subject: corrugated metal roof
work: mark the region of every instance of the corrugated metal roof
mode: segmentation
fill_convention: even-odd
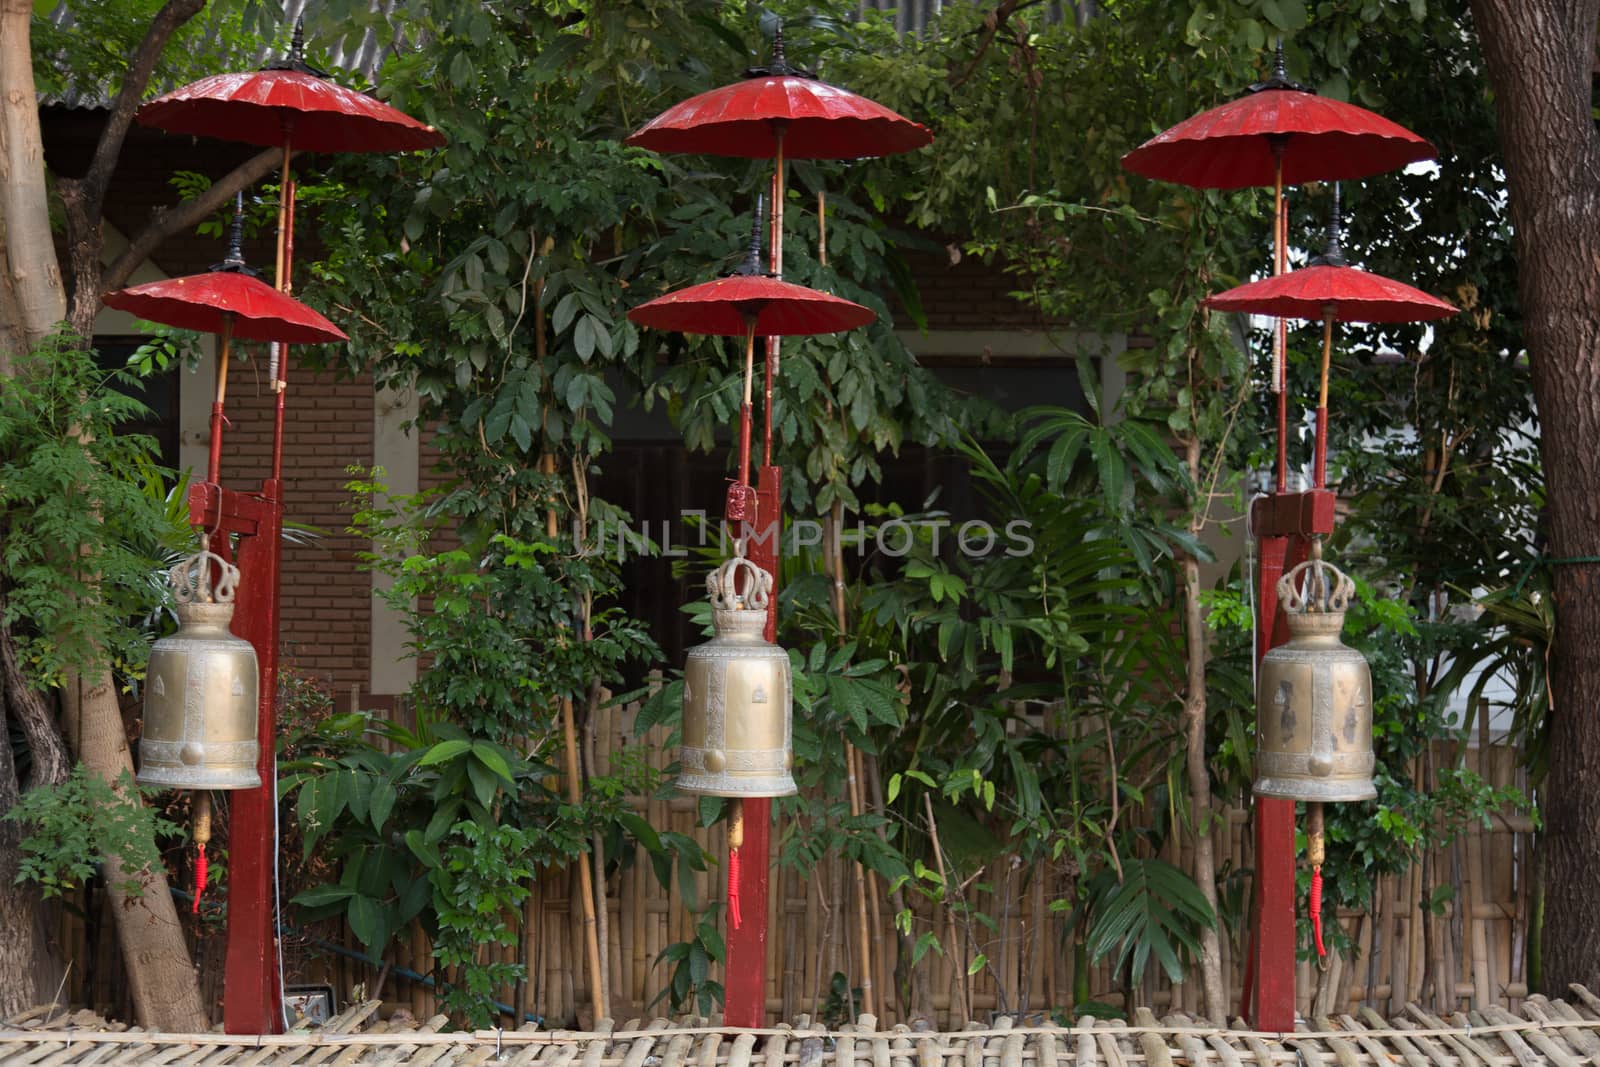
[[[938,19],[944,8],[951,5],[942,0],[861,0],[860,10],[894,11],[894,25],[899,32],[923,35]],[[1080,26],[1097,14],[1098,0],[1046,0],[1043,6],[1048,21],[1052,23],[1072,21]],[[994,7],[996,0],[967,0],[978,6],[987,8]]]

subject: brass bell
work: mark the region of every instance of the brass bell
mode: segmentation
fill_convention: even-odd
[[[239,569],[205,549],[170,570],[180,629],[154,643],[147,668],[144,723],[140,746],[141,765],[136,779],[140,784],[166,788],[206,790],[252,789],[262,785],[258,770],[258,661],[253,645],[229,632]],[[218,574],[214,593],[210,585],[213,570]]]
[[[735,556],[707,577],[707,589],[713,606],[714,638],[689,650],[684,675],[681,764],[677,787],[684,792],[735,797],[789,796],[799,791],[792,775],[792,690],[789,658],[783,649],[766,641],[763,635],[773,577],[742,556]],[[741,591],[736,584],[741,567],[747,578]]]
[[[1375,761],[1372,743],[1372,687],[1369,666],[1361,654],[1341,643],[1340,635],[1354,584],[1350,578],[1320,558],[1320,545],[1314,547],[1312,556],[1279,579],[1277,591],[1292,640],[1268,652],[1260,662],[1257,687],[1258,775],[1253,789],[1257,795],[1313,802],[1360,801],[1377,796],[1372,777]]]

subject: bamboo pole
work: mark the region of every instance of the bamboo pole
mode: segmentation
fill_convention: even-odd
[[[583,929],[588,966],[590,1002],[596,1024],[605,1017],[601,967],[593,882],[587,853],[580,853],[577,858],[580,895],[582,899]],[[561,716],[564,746],[564,774],[568,801],[575,805],[582,804],[582,791],[573,703],[569,696],[561,699]],[[559,524],[555,507],[549,507],[546,513],[546,534],[553,541],[559,537]],[[555,456],[547,451],[542,458],[543,471],[549,476],[555,473]]]

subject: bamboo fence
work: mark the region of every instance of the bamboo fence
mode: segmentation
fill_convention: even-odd
[[[1147,1008],[1137,1009],[1131,1024],[1083,1017],[1069,1028],[1045,1018],[1005,1016],[952,1033],[884,1026],[870,1014],[831,1028],[814,1025],[808,1015],[771,1029],[728,1032],[705,1018],[602,1020],[589,1032],[545,1031],[530,1023],[514,1030],[444,1031],[448,1020],[440,1014],[421,1024],[398,1011],[383,1020],[377,999],[358,1003],[318,1028],[271,1036],[148,1033],[82,1013],[36,1007],[0,1026],[0,1056],[6,1064],[63,1067],[78,1065],[179,1063],[209,1067],[351,1067],[355,1065],[470,1067],[491,1063],[513,1067],[865,1067],[1212,1067],[1395,1067],[1577,1067],[1595,1062],[1600,1050],[1600,1003],[1583,986],[1572,986],[1577,1004],[1531,996],[1520,1016],[1498,1008],[1441,1018],[1413,1006],[1388,1022],[1374,1011],[1318,1017],[1288,1033],[1263,1033],[1200,1023],[1180,1012],[1159,1019]]]
[[[1524,815],[1504,814],[1466,832],[1401,875],[1381,879],[1371,907],[1338,916],[1359,951],[1353,962],[1334,955],[1325,971],[1305,960],[1298,966],[1298,1009],[1305,1018],[1371,1011],[1395,1015],[1413,1002],[1442,1015],[1464,1010],[1518,1009],[1528,992],[1525,980],[1533,825]],[[1030,869],[1002,853],[1002,858],[966,880],[962,903],[991,921],[971,920],[909,893],[914,935],[934,931],[942,946],[927,957],[932,1025],[946,1027],[1072,1008],[1073,955],[1064,916],[1049,905],[1070,890],[1070,871],[1044,864]],[[886,1025],[916,1021],[897,993],[904,971],[887,887],[870,873],[866,881],[874,1004],[848,1004],[834,994],[836,973],[860,988],[860,901],[848,860],[832,854],[813,868],[775,867],[770,882],[766,1004],[772,1018],[843,1021],[870,1007]],[[603,884],[607,1015],[626,1019],[664,1010],[671,965],[656,962],[668,945],[692,939],[697,916],[686,905],[676,876],[663,888],[641,848],[630,862],[614,863]],[[519,944],[504,950],[486,945],[486,958],[526,965],[526,981],[499,991],[508,1026],[532,1013],[547,1024],[594,1025],[576,870],[557,868],[539,877],[518,921]],[[440,1009],[435,990],[405,975],[433,972],[426,937],[413,928],[380,976],[379,969],[291,935],[284,944],[288,982],[329,983],[341,1004],[379,995],[426,1020]],[[117,1018],[131,1016],[111,919],[98,897],[59,910],[58,936],[71,960],[63,999]],[[626,759],[662,768],[674,758],[663,726],[634,737],[637,704],[603,708],[584,742],[590,772],[605,774]],[[1128,1004],[1105,961],[1088,968],[1090,996],[1126,1013],[1140,1007],[1199,1017],[1203,1010],[1198,978],[1172,985],[1153,964]],[[1212,822],[1217,866],[1236,902],[1248,900],[1247,873],[1252,865],[1248,810],[1235,797]],[[635,807],[654,829],[692,835],[716,860],[726,854],[723,825],[700,828],[696,797],[642,800]],[[1461,751],[1442,745],[1431,757],[1447,768],[1462,760],[1494,786],[1519,785],[1518,752],[1483,735]],[[1241,918],[1221,939],[1230,1010],[1238,1004],[1248,921]],[[212,1003],[220,1000],[222,929],[217,926],[198,939],[196,951]],[[699,904],[723,899],[722,872],[717,865],[690,877]],[[1162,858],[1192,870],[1192,848],[1174,848]],[[325,936],[357,954],[360,946],[346,929]]]

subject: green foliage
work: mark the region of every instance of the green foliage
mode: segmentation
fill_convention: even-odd
[[[1175,983],[1184,981],[1186,961],[1199,954],[1199,930],[1216,924],[1217,917],[1191,878],[1174,866],[1157,859],[1131,859],[1118,871],[1103,869],[1089,887],[1090,905],[1095,917],[1087,936],[1089,957],[1096,962],[1115,952],[1114,972],[1127,971],[1131,985],[1139,985],[1152,956],[1160,964],[1168,979]]]
[[[141,672],[149,651],[143,635],[126,621],[145,616],[161,598],[148,579],[159,556],[151,552],[151,531],[166,529],[164,499],[142,487],[161,482],[154,442],[147,437],[117,434],[118,427],[144,413],[143,406],[117,390],[138,380],[126,371],[98,371],[92,356],[65,335],[57,335],[17,363],[14,376],[0,391],[0,562],[4,569],[4,621],[16,633],[26,670],[37,685],[56,685],[67,671],[115,667],[126,673]]]
[[[62,784],[38,786],[27,791],[2,818],[21,824],[25,832],[21,845],[23,855],[16,881],[35,883],[47,899],[69,893],[99,872],[101,857],[112,856],[118,858],[126,875],[120,890],[135,898],[144,891],[140,876],[162,862],[155,844],[157,836],[181,834],[182,828],[158,815],[140,799],[140,789],[126,771],[114,785],[89,772],[80,763]]]

